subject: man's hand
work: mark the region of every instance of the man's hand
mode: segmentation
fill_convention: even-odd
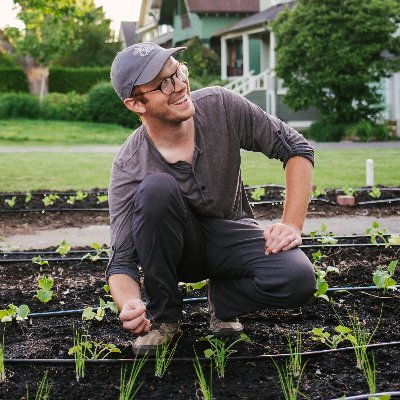
[[[265,248],[265,255],[273,254],[277,253],[281,251],[285,251],[299,246],[302,242],[301,234],[301,230],[295,226],[290,224],[282,223],[279,223],[268,226],[265,230],[263,235],[266,241]]]
[[[134,334],[138,335],[142,335],[150,331],[150,321],[146,317],[146,307],[141,299],[131,299],[123,304],[119,317],[122,323],[123,328],[129,331]]]

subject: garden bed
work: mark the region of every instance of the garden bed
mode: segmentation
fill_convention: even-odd
[[[225,378],[221,378],[213,371],[213,399],[279,399],[283,397],[274,363],[267,357],[257,357],[263,354],[274,355],[288,352],[286,337],[294,341],[297,331],[302,333],[302,350],[306,352],[328,349],[326,345],[312,340],[312,328],[321,327],[332,334],[337,325],[350,325],[349,317],[355,310],[362,325],[371,333],[381,318],[371,344],[400,342],[400,331],[398,327],[399,293],[395,291],[370,290],[342,291],[327,292],[332,302],[313,298],[305,307],[288,310],[268,310],[244,316],[240,319],[253,344],[241,343],[234,347],[237,351],[227,363]],[[82,328],[81,314],[55,317],[33,317],[19,323],[7,323],[5,333],[5,359],[30,359],[23,364],[6,363],[6,382],[0,384],[1,399],[21,399],[25,394],[25,385],[29,385],[30,397],[34,397],[37,386],[46,370],[52,385],[50,398],[77,399],[118,399],[121,362],[110,365],[87,365],[84,379],[77,384],[73,359],[67,352],[73,344],[73,327]],[[0,309],[10,304],[28,304],[31,313],[61,310],[81,309],[87,306],[97,307],[100,297],[106,299],[103,288],[106,260],[95,263],[88,261],[50,261],[50,266],[40,266],[27,262],[0,263]],[[201,357],[208,344],[197,340],[208,334],[208,315],[205,302],[185,303],[182,323],[183,335],[179,342],[174,358],[163,378],[154,377],[154,361],[149,358],[138,377],[143,384],[138,394],[137,399],[191,399],[202,398],[195,383],[197,379],[193,367],[194,348]],[[363,372],[357,368],[354,350],[302,357],[306,363],[299,390],[311,399],[330,399],[369,392]],[[325,271],[328,266],[338,267],[339,273],[331,273],[326,278],[331,288],[373,285],[372,276],[378,265],[386,265],[400,258],[400,247],[371,246],[365,247],[325,247],[319,248],[303,248],[309,258],[318,250],[329,257],[323,259],[320,268]],[[134,355],[130,346],[132,336],[121,328],[117,316],[107,311],[104,320],[90,322],[89,332],[93,340],[116,344],[122,354],[114,354],[112,359],[132,359]],[[400,390],[400,347],[398,343],[374,349],[377,377],[377,392]],[[53,276],[56,297],[45,305],[35,299],[37,275]],[[71,360],[60,365],[48,363],[36,364],[38,359]],[[204,291],[186,293],[182,287],[183,297],[204,297]],[[202,365],[207,377],[209,373],[209,360],[203,360]],[[275,361],[283,368],[285,359],[277,357]],[[393,278],[400,282],[399,266]],[[350,346],[348,341],[340,344],[339,348]]]

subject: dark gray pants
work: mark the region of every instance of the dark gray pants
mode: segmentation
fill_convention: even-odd
[[[155,174],[143,179],[135,195],[132,229],[133,237],[139,260],[144,272],[144,285],[149,298],[147,307],[150,317],[159,322],[173,322],[181,319],[182,305],[182,297],[177,285],[178,281],[195,282],[205,279],[211,279],[211,298],[215,306],[216,316],[223,320],[228,320],[239,315],[270,307],[284,308],[301,306],[311,297],[315,290],[315,276],[311,262],[299,248],[266,256],[264,250],[263,229],[250,219],[235,221],[207,217],[195,214],[191,211],[181,193],[178,184],[174,178],[167,174]]]

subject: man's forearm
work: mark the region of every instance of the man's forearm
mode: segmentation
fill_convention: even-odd
[[[294,156],[287,161],[285,172],[286,170],[286,192],[284,208],[282,219],[282,223],[293,225],[302,230],[307,211],[311,191],[312,179],[312,173],[313,167],[311,162],[306,158],[299,156]]]
[[[114,274],[109,277],[109,283],[110,291],[114,301],[120,311],[124,303],[131,299],[141,299],[140,288],[139,284],[133,279],[129,276],[124,274]]]

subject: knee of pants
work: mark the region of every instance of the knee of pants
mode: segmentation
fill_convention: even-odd
[[[133,201],[135,206],[134,209],[140,209],[142,213],[148,211],[153,216],[162,215],[170,206],[171,202],[175,202],[181,199],[180,189],[178,183],[174,177],[166,173],[156,173],[145,178],[139,185]]]

